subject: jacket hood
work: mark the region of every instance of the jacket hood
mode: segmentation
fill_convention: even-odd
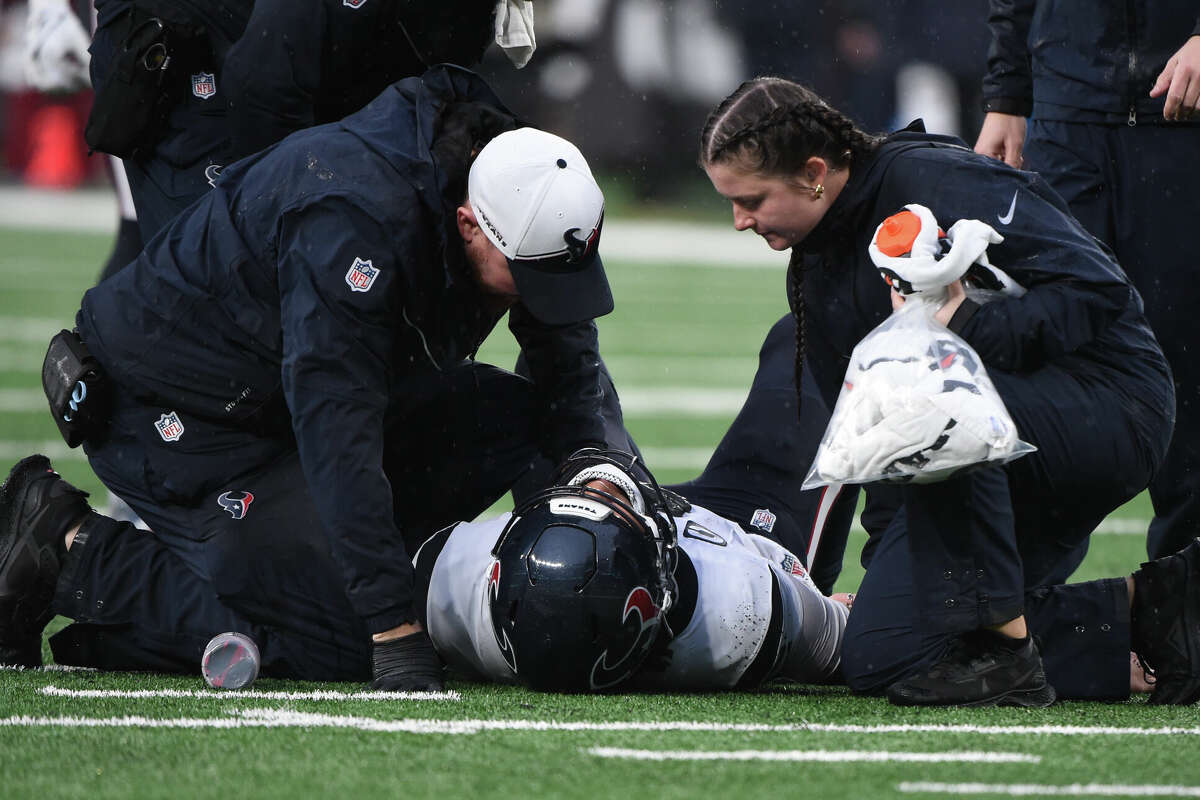
[[[793,250],[795,254],[818,253],[832,241],[859,226],[862,215],[869,212],[889,164],[900,153],[917,147],[950,146],[968,149],[959,137],[926,133],[923,120],[917,119],[904,128],[887,136],[871,156],[864,163],[852,165],[850,177],[842,191],[818,224]]]
[[[455,210],[465,198],[456,187],[459,182],[456,173],[469,164],[469,153],[460,153],[461,163],[447,163],[446,151],[453,148],[440,149],[436,146],[444,111],[454,104],[471,103],[489,107],[505,118],[514,119],[513,114],[478,75],[464,68],[449,64],[433,66],[419,77],[406,78],[390,85],[374,100],[358,112],[345,118],[338,126],[362,141],[367,148],[385,160],[411,185],[432,217],[443,221],[439,234],[445,259],[447,285],[465,272],[465,258],[462,247],[449,234],[455,230]],[[460,183],[465,186],[465,173]]]

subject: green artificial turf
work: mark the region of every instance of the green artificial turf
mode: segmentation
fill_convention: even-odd
[[[452,681],[458,701],[48,696],[42,690],[202,690],[200,677],[112,673],[0,670],[0,797],[5,798],[381,798],[469,797],[694,798],[786,797],[857,798],[943,795],[900,792],[906,782],[1070,785],[1163,785],[1200,792],[1200,716],[1195,708],[1148,708],[1141,699],[1116,704],[1063,703],[1046,710],[903,710],[835,688],[793,686],[718,695],[558,696]],[[694,477],[726,428],[755,370],[758,347],[771,324],[786,311],[781,271],[607,262],[618,310],[600,321],[602,351],[624,398],[671,390],[723,398],[717,411],[678,415],[669,408],[630,413],[627,422],[641,446],[667,462],[657,473],[666,482]],[[66,451],[40,397],[39,373],[45,342],[60,327],[70,327],[79,301],[107,254],[109,237],[0,228],[0,449],[5,467],[30,452],[50,449],[60,472],[103,502],[104,492],[78,451]],[[648,761],[603,758],[590,752],[596,746],[661,752],[811,751],[1020,753],[1040,757],[1037,764],[858,762],[846,763],[730,760]],[[369,730],[373,720],[516,721],[565,723],[712,722],[713,730],[487,729],[472,733],[421,733]],[[1144,555],[1143,536],[1100,533],[1076,580],[1128,573]],[[1115,729],[1178,727],[1190,730],[1170,735],[954,732],[948,726],[1106,726]],[[775,731],[720,730],[719,726],[743,723],[773,725],[933,725],[933,730],[893,732],[807,730]],[[481,352],[484,359],[509,367],[517,350],[503,326]],[[304,684],[262,679],[254,691],[360,690],[361,686]],[[187,720],[260,720],[257,727],[185,729],[152,725]],[[865,535],[852,535],[840,589],[853,590],[862,574],[856,559]],[[1117,512],[1135,526],[1152,515],[1144,495]],[[319,714],[306,726],[284,726],[267,712]],[[143,719],[141,726],[80,727],[81,721]]]

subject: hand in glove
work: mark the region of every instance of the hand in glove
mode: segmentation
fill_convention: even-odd
[[[74,14],[66,0],[29,0],[29,9],[24,37],[25,75],[32,88],[47,92],[73,92],[90,87],[89,65],[90,57],[88,50],[90,38],[78,17]]]
[[[393,691],[442,691],[444,687],[442,664],[427,633],[423,630],[400,638],[373,642],[372,666],[373,678],[371,688],[376,690]]]

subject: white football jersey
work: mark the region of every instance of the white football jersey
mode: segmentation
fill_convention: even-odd
[[[682,554],[678,576],[690,564],[696,575],[694,596],[688,591],[675,602],[695,606],[683,629],[675,631],[666,657],[646,666],[633,678],[633,687],[668,690],[708,690],[734,687],[759,655],[765,643],[775,651],[763,654],[763,678],[786,677],[803,681],[826,681],[834,675],[840,663],[840,648],[848,612],[845,606],[821,595],[809,577],[800,558],[765,537],[745,533],[738,525],[695,505],[688,513],[676,517]],[[501,652],[492,628],[486,590],[492,562],[491,550],[509,518],[506,514],[488,521],[458,524],[448,537],[432,569],[426,605],[427,628],[434,645],[447,664],[459,670],[498,682],[516,681]],[[781,607],[774,609],[772,583],[777,584]],[[769,636],[774,612],[778,636]]]

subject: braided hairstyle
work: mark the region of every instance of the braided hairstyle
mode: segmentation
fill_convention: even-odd
[[[793,81],[776,77],[759,77],[743,83],[708,116],[701,134],[699,163],[702,168],[717,164],[726,164],[746,173],[795,180],[809,159],[815,156],[823,159],[833,168],[846,168],[874,152],[882,140],[859,129],[850,118],[832,107],[810,89]],[[796,325],[794,372],[799,413],[806,335],[803,283],[804,258],[799,249],[793,248],[788,270],[789,302]]]

